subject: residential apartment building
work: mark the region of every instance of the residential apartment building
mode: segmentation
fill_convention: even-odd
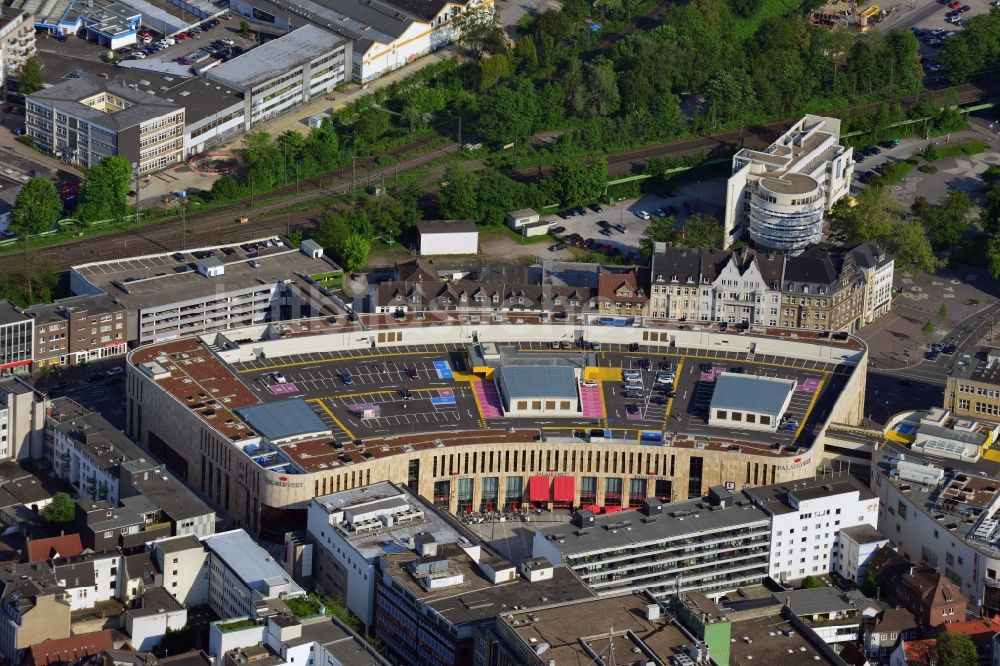
[[[706,501],[693,500],[665,505],[658,500],[646,500],[641,511],[632,510],[597,516],[585,510],[579,511],[573,524],[535,530],[532,552],[534,557],[543,557],[553,564],[569,566],[596,594],[603,596],[645,590],[658,597],[694,589],[714,598],[743,586],[759,583],[768,575],[770,546],[770,515],[748,500],[737,499],[723,488],[713,487]]]
[[[123,354],[127,351],[129,339],[134,339],[134,331],[130,331],[130,323],[127,310],[109,295],[100,294],[71,297],[44,304],[25,308],[24,313],[34,318],[34,362],[37,368],[55,365],[75,365]]]
[[[183,161],[185,106],[156,95],[152,95],[121,82],[96,76],[85,76],[67,80],[29,95],[26,100],[26,132],[42,150],[86,168],[93,166],[106,156],[119,155],[127,159],[139,173],[149,173]]]
[[[894,261],[872,243],[838,247],[827,244],[815,245],[795,256],[756,253],[751,250],[732,251],[678,248],[657,244],[651,261],[649,317],[679,321],[722,322],[749,326],[780,327],[829,331],[855,331],[889,310]]]
[[[965,598],[969,609],[985,614],[1000,613],[1000,498],[995,491],[1000,480],[992,478],[984,468],[973,474],[941,466],[941,457],[932,458],[887,441],[873,453],[872,487],[879,499],[879,528],[906,561],[925,563],[940,570],[948,580],[955,584]]]
[[[822,239],[824,214],[837,201],[849,192],[854,166],[852,149],[838,145],[842,121],[834,118],[806,115],[762,152],[743,148],[732,159],[732,174],[727,183],[727,195],[724,220],[726,246],[737,238],[743,238],[756,247],[795,254]]]
[[[16,79],[27,59],[36,53],[34,21],[30,13],[20,11],[7,16],[0,17],[0,88],[8,88],[8,80],[12,77]]]
[[[544,559],[526,559],[518,567],[474,542],[441,543],[432,533],[417,533],[413,550],[383,554],[378,566],[373,633],[382,639],[399,662],[417,666],[473,666],[474,641],[477,633],[488,630],[496,621],[498,607],[522,607],[543,599],[556,604],[595,596],[572,571],[563,566],[554,567]],[[455,595],[460,595],[463,603],[455,604]]]
[[[154,541],[149,547],[151,558],[162,575],[162,585],[176,600],[186,607],[207,603],[209,596],[209,555],[202,543],[195,536],[188,535]]]
[[[488,264],[474,270],[465,272],[457,278],[440,273],[433,261],[420,259],[396,264],[394,279],[381,282],[371,289],[371,311],[378,314],[429,311],[471,311],[494,312],[543,311],[558,313],[598,313],[598,283],[601,273],[595,271],[587,273],[587,279],[575,282],[533,280],[525,267],[516,267],[506,264],[493,266]]]
[[[846,473],[805,479],[790,483],[778,484],[743,490],[746,497],[771,517],[770,553],[768,575],[778,581],[799,580],[807,576],[825,575],[838,569],[838,530],[861,525],[876,526],[878,522],[878,499],[872,492]]]
[[[29,373],[32,364],[34,335],[33,320],[22,311],[7,300],[1,300],[0,305],[0,375]]]
[[[264,608],[269,600],[304,595],[304,591],[265,550],[261,547],[243,530],[233,530],[201,538],[202,543],[209,552],[209,589],[208,602],[213,611],[223,618],[242,617],[257,617],[257,611]]]
[[[268,42],[206,72],[206,78],[243,93],[245,113],[245,130],[288,109],[329,93],[332,89],[344,82],[351,62],[352,42],[338,35],[312,24],[306,24],[279,38]]]
[[[36,459],[41,457],[43,428],[48,401],[26,381],[19,377],[2,377],[0,381],[0,460],[13,460]]]
[[[966,355],[952,367],[947,380],[945,392],[945,407],[956,417],[1000,421],[1000,349],[992,347],[983,347],[971,355]]]
[[[963,621],[966,617],[967,601],[957,586],[933,567],[925,564],[913,566],[895,581],[894,593],[900,603],[912,611],[920,625],[925,628],[934,628],[945,624]]]
[[[326,666],[390,666],[392,662],[385,659],[363,638],[337,619],[324,616],[300,617],[285,608],[277,610],[259,623],[249,627],[234,627],[241,619],[216,621],[210,625],[208,653],[222,666],[239,666],[250,663],[276,664],[314,664]]]
[[[641,317],[646,315],[649,297],[643,284],[647,281],[639,277],[636,268],[621,272],[606,271],[600,274],[599,279],[597,296],[598,314],[610,316]]]
[[[888,538],[876,529],[867,524],[842,528],[838,531],[836,549],[837,555],[835,572],[845,580],[853,581],[856,585],[861,586],[864,582],[870,563],[883,546],[889,545]]]
[[[9,562],[0,567],[0,655],[14,664],[22,663],[30,646],[48,639],[67,638],[70,634],[70,604],[63,598],[64,590],[57,583],[51,568],[47,562],[20,564]]]

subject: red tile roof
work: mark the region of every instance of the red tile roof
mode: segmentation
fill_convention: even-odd
[[[632,270],[625,273],[603,273],[599,276],[598,293],[598,298],[619,302],[643,304],[647,302],[648,298],[645,293],[639,286],[636,271]],[[617,292],[624,287],[630,296],[619,296]]]
[[[27,662],[28,666],[53,666],[61,664],[71,664],[84,657],[96,655],[105,650],[113,650],[112,630],[103,630],[55,640],[50,639],[31,646]]]
[[[943,628],[950,633],[967,635],[975,643],[985,643],[990,641],[995,633],[1000,632],[1000,617],[995,616],[988,619],[982,619],[963,621],[945,624]]]
[[[936,643],[936,639],[922,639],[924,640],[904,641],[902,645],[907,666],[929,666],[937,661]]]
[[[83,545],[79,534],[74,533],[37,540],[29,540],[27,544],[28,552],[28,562],[37,562],[52,559],[56,557],[67,558],[82,555]]]

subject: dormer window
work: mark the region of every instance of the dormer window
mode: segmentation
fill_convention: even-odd
[[[499,295],[498,293],[494,293],[492,297],[492,301],[495,303],[498,303],[500,299]]]
[[[467,294],[463,292],[460,297],[461,302],[466,302],[467,300]]]
[[[826,287],[819,287],[818,289],[818,293],[821,294],[826,294],[827,290]]]
[[[809,289],[808,285],[803,285],[802,289],[802,293],[809,293]]]
[[[671,282],[676,282],[678,281],[677,278],[676,274],[675,274],[671,276]]]
[[[662,274],[657,274],[656,277],[656,281],[661,282],[665,281]]]
[[[561,304],[561,300],[559,297],[555,297],[553,300],[553,304],[558,306],[559,305]]]

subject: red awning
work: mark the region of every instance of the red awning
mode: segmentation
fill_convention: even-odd
[[[529,480],[529,498],[531,502],[548,502],[550,499],[550,490],[549,486],[550,478],[543,476],[532,476]]]
[[[573,477],[567,476],[558,476],[554,477],[553,490],[553,499],[557,502],[573,502],[575,498],[575,481]]]

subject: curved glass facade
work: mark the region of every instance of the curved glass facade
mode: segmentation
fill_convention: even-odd
[[[759,247],[785,251],[797,251],[821,240],[823,220],[824,204],[822,196],[818,189],[808,193],[799,193],[792,195],[770,192],[762,186],[750,197],[749,234],[752,241]]]

